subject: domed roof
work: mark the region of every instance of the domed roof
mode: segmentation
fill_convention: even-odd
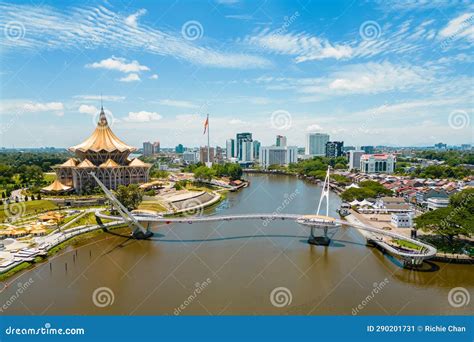
[[[86,152],[90,151],[95,152],[104,151],[111,152],[115,151],[124,152],[128,151],[131,152],[138,150],[136,148],[128,145],[121,141],[112,131],[108,125],[107,119],[104,112],[103,108],[102,106],[101,110],[98,123],[96,128],[90,137],[80,144],[70,147],[68,151],[75,152],[77,151],[82,152]]]

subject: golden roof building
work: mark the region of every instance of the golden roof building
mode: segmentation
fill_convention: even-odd
[[[138,149],[128,145],[119,139],[112,131],[108,124],[104,111],[102,106],[97,126],[92,135],[80,144],[70,147],[69,150],[75,154],[75,158],[71,158],[64,163],[53,167],[57,177],[54,183],[49,186],[42,189],[45,192],[60,192],[70,188],[79,193],[89,192],[98,185],[90,174],[94,172],[99,179],[110,189],[115,189],[120,185],[125,185],[148,182],[151,165],[145,163],[138,159],[130,159],[128,155]]]

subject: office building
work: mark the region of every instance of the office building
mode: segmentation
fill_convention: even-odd
[[[326,151],[325,153],[326,157],[333,158],[343,156],[343,141],[333,141],[331,142],[327,142],[326,145]]]
[[[253,161],[253,145],[252,134],[250,133],[238,133],[236,136],[236,148],[237,158],[239,162],[248,163]]]
[[[278,135],[276,137],[276,146],[279,147],[286,147],[287,145],[287,140],[286,136]]]
[[[184,151],[184,146],[182,144],[178,144],[175,148],[175,152],[178,153],[183,153]]]
[[[361,172],[368,173],[387,173],[389,174],[394,172],[396,159],[395,155],[389,154],[363,154],[360,158],[360,168]]]
[[[220,147],[218,145],[215,149],[215,154],[214,161],[217,163],[223,163],[224,161],[223,149]]]
[[[230,160],[230,159],[235,157],[235,139],[228,139],[226,142],[226,159]]]
[[[308,133],[306,137],[306,141],[305,152],[306,155],[315,156],[325,156],[326,150],[326,144],[329,140],[329,135],[324,133]]]
[[[207,163],[208,161],[208,147],[206,146],[202,147],[200,147],[200,162],[205,163]],[[209,161],[211,163],[215,162],[215,151],[214,147],[210,147],[209,150]]]
[[[260,148],[260,156],[259,161],[261,165],[265,169],[272,165],[286,165],[297,162],[297,158],[298,148],[295,146],[288,146],[284,147],[278,146],[266,146]]]
[[[199,155],[195,152],[191,151],[185,151],[182,156],[183,158],[183,162],[186,164],[193,164],[197,163],[199,159]]]
[[[254,160],[258,160],[259,158],[261,143],[259,141],[255,140],[253,142],[253,158]]]
[[[143,155],[146,156],[150,156],[154,154],[153,151],[153,144],[149,142],[144,142],[143,145]]]
[[[151,143],[149,142],[144,142],[143,145],[143,155],[146,156],[152,156],[159,153],[160,151],[160,143],[158,142]]]
[[[360,168],[360,162],[362,155],[366,154],[365,153],[364,151],[360,150],[352,150],[350,151],[349,152],[349,170],[359,170]]]

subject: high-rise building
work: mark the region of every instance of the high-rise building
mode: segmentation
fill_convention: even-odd
[[[223,163],[224,159],[223,153],[223,149],[221,147],[217,146],[215,149],[215,162],[219,163]]]
[[[160,143],[158,142],[151,143],[149,142],[144,142],[143,145],[143,155],[146,156],[151,156],[159,153],[160,151]]]
[[[186,164],[194,164],[198,162],[199,157],[196,152],[190,151],[185,151],[182,156],[183,158],[183,162]]]
[[[296,163],[297,159],[298,148],[295,146],[288,146],[284,147],[280,146],[265,146],[260,148],[260,156],[259,161],[262,167],[267,168],[272,165],[287,165],[291,163]]]
[[[334,158],[338,157],[343,156],[343,141],[335,141],[331,142],[327,142],[326,145],[326,157]]]
[[[153,143],[153,154],[157,154],[160,153],[160,143],[161,142],[157,141]]]
[[[305,152],[306,155],[317,156],[325,156],[326,148],[326,144],[329,140],[329,135],[324,133],[308,133],[306,137],[306,141]]]
[[[461,146],[461,150],[466,151],[470,151],[472,148],[471,144],[462,144]]]
[[[353,146],[343,146],[343,152],[348,152],[352,150],[356,150],[357,149]]]
[[[153,144],[149,142],[144,142],[143,145],[143,155],[146,156],[150,156],[154,154],[153,151],[154,151],[153,146]]]
[[[365,151],[366,154],[373,154],[374,152],[374,146],[361,146],[361,148],[360,149],[364,151]]]
[[[446,150],[447,148],[447,144],[441,143],[441,142],[434,145],[435,147],[435,149]]]
[[[184,146],[182,144],[178,144],[175,148],[175,152],[178,153],[183,153],[184,151]]]
[[[389,174],[394,172],[396,159],[395,155],[389,154],[363,154],[360,159],[360,168],[361,172],[368,173],[385,173]]]
[[[255,140],[253,142],[253,159],[258,161],[260,153],[260,149],[261,143],[259,141]]]
[[[206,146],[202,147],[200,147],[200,162],[205,163],[207,163],[208,161],[208,147]],[[210,147],[209,150],[209,161],[211,163],[215,162],[215,151],[214,147]]]
[[[230,160],[230,159],[235,157],[235,139],[228,139],[226,142],[226,159]]]
[[[360,167],[360,162],[362,155],[366,154],[365,153],[364,151],[360,150],[352,150],[350,151],[349,152],[349,170],[359,169]]]
[[[286,147],[287,145],[287,140],[286,136],[278,135],[276,137],[276,146],[281,147]]]
[[[236,155],[239,161],[244,162],[251,162],[253,159],[253,145],[252,134],[250,133],[238,133],[236,136]]]

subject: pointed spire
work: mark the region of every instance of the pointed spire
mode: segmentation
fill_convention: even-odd
[[[102,92],[101,95],[101,109],[99,117],[98,125],[103,126],[107,126],[108,124],[106,116],[104,111],[102,97]]]

